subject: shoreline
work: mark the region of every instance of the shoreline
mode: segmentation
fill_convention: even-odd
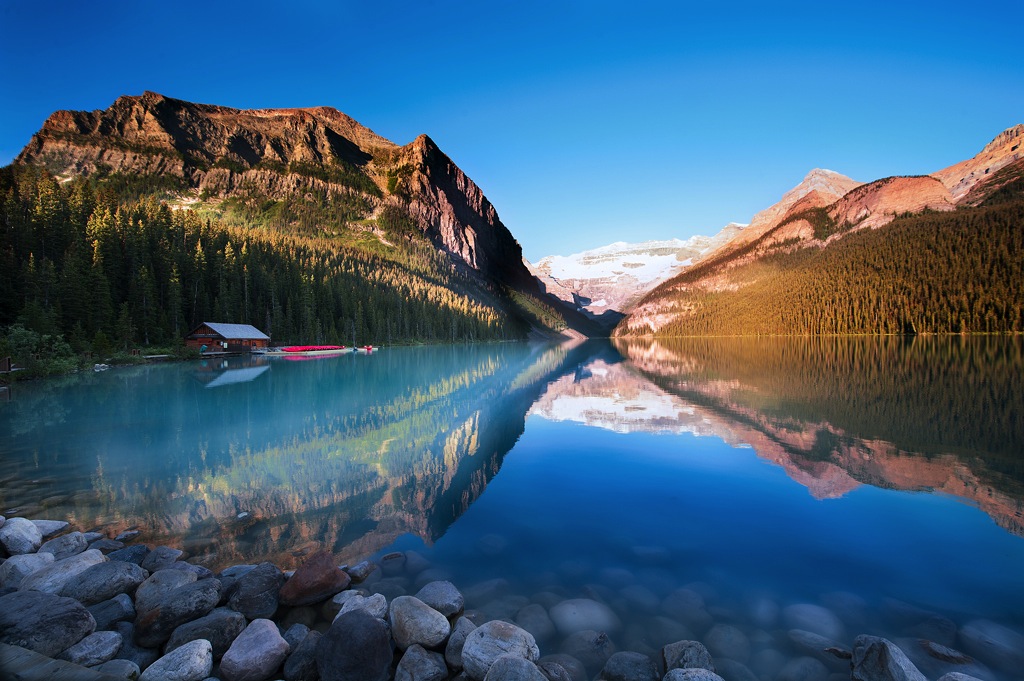
[[[313,553],[295,571],[283,571],[270,562],[231,566],[216,573],[193,563],[178,549],[143,544],[137,531],[113,537],[75,530],[65,521],[0,518],[0,642],[99,672],[91,678],[257,681],[264,679],[339,679],[499,681],[503,679],[665,681],[838,681],[842,679],[929,679],[952,681],[1010,679],[1024,660],[1024,635],[986,620],[973,621],[955,633],[967,652],[923,636],[915,639],[921,650],[906,650],[907,641],[845,633],[823,607],[807,604],[785,608],[785,625],[792,647],[781,651],[727,623],[715,623],[716,607],[707,607],[696,590],[673,590],[674,606],[651,615],[670,636],[658,642],[624,632],[607,595],[596,588],[578,596],[508,594],[499,579],[460,590],[416,551],[398,552],[340,567],[328,552]],[[29,658],[7,655],[2,658],[19,665]]]

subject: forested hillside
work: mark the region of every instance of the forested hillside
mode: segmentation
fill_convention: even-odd
[[[278,341],[384,343],[403,341],[460,341],[523,337],[531,320],[505,312],[499,296],[454,267],[394,209],[384,210],[373,225],[380,233],[376,250],[362,243],[294,230],[269,229],[251,215],[247,227],[239,214],[229,222],[203,217],[193,210],[174,210],[152,196],[138,197],[157,188],[114,180],[78,177],[62,184],[42,168],[13,166],[0,169],[0,326],[19,323],[41,334],[63,334],[75,350],[104,352],[113,347],[175,343],[197,323],[207,320],[256,324]],[[386,249],[380,239],[401,245]]]
[[[700,264],[653,292],[641,304],[665,316],[657,320],[639,314],[623,323],[616,332],[620,335],[686,336],[701,335],[840,334],[1024,332],[1024,184],[1021,164],[1015,164],[998,173],[957,210],[900,217],[882,228],[851,233],[825,247],[796,248],[784,241],[772,245],[772,251],[753,261],[736,264],[744,254],[740,251]]]

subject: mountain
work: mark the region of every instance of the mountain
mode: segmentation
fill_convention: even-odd
[[[192,103],[146,91],[142,96],[121,96],[106,111],[59,111],[50,116],[17,158],[11,172],[24,174],[31,168],[42,168],[65,187],[84,182],[112,212],[155,196],[174,209],[187,208],[223,229],[234,254],[249,240],[291,239],[295,249],[328,249],[360,262],[375,273],[375,290],[398,299],[414,290],[422,290],[423,320],[398,334],[389,327],[388,335],[423,340],[448,338],[473,321],[461,338],[522,337],[527,333],[594,332],[596,325],[572,308],[545,294],[522,260],[521,248],[480,188],[425,134],[401,147],[330,107],[246,110]],[[212,310],[197,304],[181,311],[187,322],[217,313],[228,320],[261,324],[277,303],[285,313],[303,304],[296,300],[286,306],[275,291],[263,306]],[[42,225],[31,225],[12,265],[23,270],[30,255],[53,264],[60,279],[65,251],[39,250],[50,242]],[[369,298],[357,312],[319,303],[338,294],[313,294],[316,320],[326,330],[332,318],[349,318],[352,327],[372,327]],[[27,202],[38,189],[27,185],[19,177],[7,179],[8,187],[22,182]],[[95,243],[82,226],[81,249],[94,250]],[[170,267],[155,284],[161,292],[168,285]],[[114,308],[128,298],[127,292],[114,291]],[[324,283],[323,273],[308,272],[303,277]],[[0,324],[10,323],[19,310],[8,310]],[[436,323],[427,318],[431,307],[438,312]],[[361,267],[353,263],[340,268],[348,273]],[[285,323],[290,335],[303,331]],[[316,270],[316,257],[309,256],[309,266]],[[156,263],[147,268],[151,275],[160,268]],[[209,256],[223,261],[223,250]]]
[[[756,215],[748,227],[701,261],[648,293],[617,328],[617,335],[654,335],[967,332],[1024,330],[1023,295],[1005,282],[1018,280],[1024,271],[1019,222],[1024,211],[1024,149],[1024,124],[1002,132],[976,156],[927,176],[896,176],[861,184],[831,171],[815,170],[776,204]]]
[[[685,240],[676,239],[635,243],[618,242],[598,248],[566,256],[548,256],[527,265],[544,286],[546,292],[574,305],[610,330],[644,294],[699,260],[740,233],[747,225],[731,223],[714,236],[695,236]]]

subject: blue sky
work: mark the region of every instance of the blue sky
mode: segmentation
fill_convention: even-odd
[[[1024,50],[1020,49],[1024,2],[719,3],[566,1],[466,2],[174,2],[28,2],[0,1],[0,164],[8,163],[54,109],[105,109],[117,96],[151,90],[187,100],[245,108],[330,105],[401,145],[425,132],[482,187],[531,260],[617,242],[711,234],[730,221],[743,222],[775,201],[814,167],[829,168],[866,182],[886,175],[929,173],[973,155],[1001,130],[1024,121]]]

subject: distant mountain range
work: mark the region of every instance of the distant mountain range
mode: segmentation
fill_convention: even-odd
[[[715,236],[638,244],[618,243],[566,257],[548,256],[530,266],[549,292],[574,303],[621,335],[666,335],[884,332],[1022,330],[1021,294],[976,296],[960,302],[964,281],[985,282],[1012,279],[1024,270],[1024,257],[1016,249],[1012,224],[1020,213],[1024,194],[1024,124],[1002,132],[974,157],[926,176],[888,177],[865,184],[830,170],[815,169],[776,203],[756,214],[748,225],[732,223]],[[1002,245],[1010,249],[1009,255],[981,268],[970,257]],[[869,263],[862,251],[883,247],[895,250],[887,263]],[[900,228],[856,241],[847,237],[888,226],[900,217]],[[930,281],[943,267],[953,271],[949,281]],[[920,216],[928,223],[903,227],[910,216]],[[885,288],[901,289],[898,295],[885,294]],[[972,209],[997,206],[983,214]],[[824,319],[813,318],[822,309]]]

